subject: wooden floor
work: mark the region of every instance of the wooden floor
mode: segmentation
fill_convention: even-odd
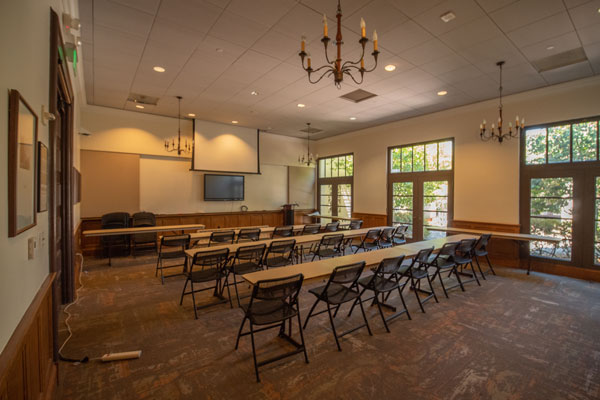
[[[440,399],[600,399],[600,284],[535,273],[528,277],[520,270],[497,268],[498,276],[491,276],[479,287],[474,283],[468,284],[465,293],[453,289],[448,300],[438,290],[440,303],[428,302],[425,315],[420,312],[413,293],[404,292],[413,321],[401,317],[390,324],[391,333],[386,333],[375,307],[367,310],[373,333],[372,338],[364,328],[341,339],[342,352],[338,352],[325,314],[312,318],[305,333],[310,363],[306,365],[301,354],[261,368],[262,384],[255,381],[249,337],[243,338],[239,350],[234,350],[235,339],[243,313],[224,304],[201,311],[199,320],[194,320],[190,297],[178,305],[183,282],[182,277],[170,278],[164,286],[154,276],[154,257],[114,259],[112,268],[101,260],[85,259],[79,303],[70,308],[74,335],[63,351],[67,357],[98,357],[105,353],[142,349],[143,353],[139,360],[103,364],[97,361],[77,365],[61,362],[58,399]],[[287,348],[273,331],[260,334],[257,344],[261,358]],[[343,329],[361,321],[360,312],[355,312],[349,319],[341,311],[337,321]],[[304,318],[314,299],[304,286],[300,299]],[[208,291],[202,299],[209,302]],[[400,304],[396,296],[391,302]],[[67,336],[63,329],[61,339]]]

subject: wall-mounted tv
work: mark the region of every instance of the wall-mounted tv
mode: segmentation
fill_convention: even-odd
[[[227,175],[205,174],[204,177],[204,201],[239,201],[244,200],[244,176],[240,175]]]

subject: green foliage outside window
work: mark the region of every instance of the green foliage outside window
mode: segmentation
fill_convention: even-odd
[[[391,173],[421,172],[426,171],[452,170],[453,141],[449,140],[437,142],[411,145],[391,149],[390,153]]]
[[[550,163],[579,162],[592,161],[598,160],[597,148],[598,138],[598,121],[592,121],[570,124],[553,126],[546,128],[534,128],[528,129],[525,133],[525,161],[527,165],[532,165]]]

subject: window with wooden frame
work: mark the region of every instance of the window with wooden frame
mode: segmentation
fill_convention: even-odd
[[[596,267],[600,265],[600,227],[598,215],[598,184],[600,177],[599,143],[599,117],[565,121],[527,127],[521,138],[520,207],[521,228],[523,232],[547,236],[559,237],[563,239],[558,245],[544,242],[531,242],[528,251],[531,256],[545,258],[549,261],[563,264],[588,267]]]
[[[345,154],[318,159],[318,176],[317,180],[318,202],[318,210],[321,215],[326,215],[346,217],[352,217],[353,201],[353,181],[354,163],[353,154]]]
[[[388,223],[395,225],[408,225],[407,238],[415,240],[430,239],[445,236],[445,233],[428,229],[432,227],[446,227],[453,215],[454,139],[443,139],[434,141],[392,147],[388,148]]]

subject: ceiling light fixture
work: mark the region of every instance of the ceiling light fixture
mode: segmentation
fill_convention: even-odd
[[[342,14],[340,0],[338,0],[337,12],[336,16],[337,22],[337,31],[335,39],[335,43],[337,48],[337,59],[330,61],[328,53],[328,44],[331,39],[328,36],[327,15],[323,15],[324,32],[321,41],[324,45],[326,64],[315,69],[311,66],[311,55],[305,51],[305,46],[306,38],[303,36],[301,40],[301,49],[300,54],[302,67],[308,74],[309,83],[315,84],[325,77],[333,76],[335,85],[339,90],[345,74],[348,76],[357,84],[362,84],[365,72],[372,72],[377,66],[378,52],[378,39],[376,31],[373,32],[373,52],[370,54],[374,57],[375,65],[370,69],[366,69],[364,59],[365,49],[366,43],[370,40],[366,38],[366,27],[364,19],[360,20],[361,36],[359,42],[362,48],[362,52],[360,58],[356,61],[346,61],[342,63],[341,57],[343,41],[341,27],[341,22]],[[311,78],[311,75],[320,71],[320,75],[314,82]],[[353,72],[361,73],[359,79],[355,78]],[[305,57],[307,57],[307,67],[304,66]]]
[[[396,66],[392,64],[388,64],[390,65],[386,65],[384,68],[386,71],[391,72],[395,70],[396,68]]]
[[[258,96],[259,93],[257,91],[253,91],[252,90],[251,95],[256,96]]]
[[[349,119],[353,121],[357,119],[356,117],[350,117]]]
[[[237,124],[240,122],[236,120],[232,120],[231,123],[233,124]]]
[[[182,96],[176,96],[178,100],[178,139],[176,147],[175,142],[173,138],[170,143],[169,140],[166,140],[164,145],[166,152],[171,152],[176,151],[178,156],[184,153],[192,153],[192,144],[188,144],[187,138],[183,147],[181,144],[181,114],[180,110],[181,108],[181,104]]]
[[[154,71],[159,72],[161,73],[166,71],[167,70],[163,67],[159,66],[154,66],[153,69]]]
[[[441,20],[446,23],[447,23],[456,18],[456,15],[451,11],[449,11],[440,16]]]
[[[486,131],[486,122],[485,118],[480,126],[480,137],[484,142],[492,139],[502,143],[504,139],[518,138],[524,127],[524,117],[519,123],[519,118],[517,114],[515,122],[516,125],[513,133],[512,123],[509,123],[509,128],[507,133],[502,133],[503,120],[502,89],[503,91],[502,82],[502,68],[504,64],[504,61],[499,61],[496,65],[498,66],[500,71],[499,90],[499,114],[497,132],[496,132],[494,123],[493,123],[489,132]]]
[[[441,90],[443,91],[438,91],[437,94],[439,96],[443,96],[447,95],[448,92],[445,90]]]
[[[300,108],[304,108],[307,106],[304,104],[300,103],[296,105],[298,106],[296,107]]]
[[[143,105],[137,104],[134,106],[139,109],[144,109],[145,107]]]
[[[305,131],[307,132],[307,153],[302,155],[298,157],[298,162],[303,165],[310,166],[316,163],[316,161],[318,158],[318,154],[313,155],[310,151],[310,142],[311,124],[309,121],[308,123],[306,123],[307,127]]]
[[[551,46],[546,47],[546,50],[550,50],[549,51],[554,49],[555,47],[553,45],[549,45]]]
[[[193,113],[188,113],[188,116],[190,117],[194,117],[197,115]]]
[[[218,53],[222,53],[225,51],[221,48],[216,48],[216,50],[214,50]]]

